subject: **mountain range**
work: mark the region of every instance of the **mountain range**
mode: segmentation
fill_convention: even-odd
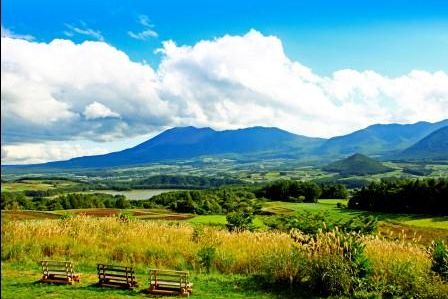
[[[22,166],[19,167],[59,168],[89,168],[140,165],[157,162],[191,159],[206,156],[216,156],[231,157],[238,160],[251,159],[265,159],[286,158],[302,160],[315,160],[329,161],[343,158],[355,153],[374,156],[384,160],[391,159],[398,160],[402,159],[411,160],[448,160],[448,119],[436,123],[420,122],[413,124],[376,124],[349,134],[328,139],[308,137],[294,134],[277,128],[269,127],[256,127],[234,130],[217,131],[210,128],[180,127],[169,129],[150,139],[134,147],[120,151],[102,155],[80,157],[69,160]]]

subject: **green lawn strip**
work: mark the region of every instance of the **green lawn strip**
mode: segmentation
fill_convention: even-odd
[[[271,211],[277,214],[286,214],[299,211],[320,212],[327,213],[330,218],[346,219],[356,216],[367,216],[371,215],[375,217],[380,221],[385,221],[397,223],[423,228],[429,228],[448,229],[448,216],[439,217],[426,215],[408,214],[400,214],[375,212],[356,210],[345,208],[337,208],[336,205],[338,202],[343,203],[347,202],[343,200],[325,199],[320,201],[317,203],[301,203],[281,202],[277,201],[265,203],[264,208],[267,211]]]
[[[57,285],[38,283],[41,273],[37,265],[33,267],[30,265],[24,266],[6,263],[2,263],[2,281],[1,297],[5,299],[40,298],[59,298],[63,299],[67,298],[151,298],[156,296],[149,295],[143,292],[148,286],[148,279],[146,271],[137,272],[136,275],[139,287],[133,290],[124,290],[109,288],[101,288],[94,285],[97,281],[96,269],[92,267],[84,268],[77,270],[81,275],[81,282],[73,285]],[[190,277],[193,284],[193,296],[198,299],[209,298],[310,298],[310,294],[298,294],[297,291],[292,292],[287,289],[289,288],[272,290],[255,277],[242,275],[204,274],[194,274]],[[157,297],[158,298],[174,298],[172,297]]]
[[[205,225],[220,226],[225,226],[227,222],[226,217],[226,215],[199,215],[194,217],[187,220],[188,223],[195,224]],[[263,216],[256,216],[254,219],[253,223],[256,229],[257,228],[265,228],[266,226],[264,225]]]

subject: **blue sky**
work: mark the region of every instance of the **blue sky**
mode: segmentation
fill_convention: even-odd
[[[156,68],[161,56],[153,53],[161,45],[161,41],[171,39],[180,44],[192,44],[204,39],[210,39],[227,34],[243,34],[252,28],[268,35],[276,35],[283,41],[286,53],[290,58],[299,60],[319,74],[327,74],[342,68],[353,68],[359,70],[371,69],[389,75],[400,75],[415,69],[434,71],[448,68],[448,2],[443,0],[415,1],[403,0],[391,1],[216,1],[40,1],[6,0],[2,2],[2,26],[21,34],[31,34],[39,41],[49,41],[55,38],[66,38],[67,24],[79,27],[83,21],[87,27],[100,31],[108,43],[126,52],[133,60],[145,60]],[[145,41],[130,39],[126,33],[130,30],[137,31],[142,29],[137,19],[140,15],[147,15],[159,36]],[[86,36],[78,35],[70,38],[78,42],[84,40]]]
[[[2,8],[2,163],[33,163],[108,152],[133,146],[170,127],[192,125],[200,127],[209,126],[217,130],[256,126],[273,126],[307,136],[329,137],[348,133],[375,123],[411,123],[419,121],[438,121],[448,117],[448,0],[413,1],[409,0],[383,1],[156,1],[45,1],[3,0]]]

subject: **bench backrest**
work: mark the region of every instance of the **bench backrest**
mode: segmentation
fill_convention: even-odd
[[[59,275],[68,277],[72,277],[75,275],[74,270],[73,264],[71,262],[67,261],[41,261],[42,270],[44,276],[47,276],[51,274],[54,275]]]
[[[97,264],[98,276],[100,280],[108,279],[112,279],[115,281],[121,281],[134,284],[135,282],[135,273],[133,268],[131,267],[112,265],[101,264]]]
[[[178,283],[179,283],[179,288],[187,287],[189,283],[189,273],[186,271],[175,271],[171,270],[153,269],[149,269],[149,279],[150,283],[158,284],[159,281]]]

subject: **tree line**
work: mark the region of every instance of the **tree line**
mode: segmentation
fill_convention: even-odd
[[[383,180],[379,182],[373,182],[367,186],[356,190],[348,203],[348,208],[374,211],[401,213],[413,213],[437,215],[448,215],[448,178],[442,178],[436,179],[430,178],[428,179],[413,179]]]
[[[71,193],[54,197],[38,197],[28,198],[24,193],[18,192],[1,192],[1,210],[60,210],[71,209],[94,208],[111,208],[124,209],[132,207],[130,203],[123,195],[115,195],[100,193],[85,194],[79,193]]]
[[[323,185],[325,184],[318,185],[316,182],[308,181],[281,180],[270,183],[262,187],[255,191],[256,196],[260,198],[265,198],[269,200],[292,202],[316,202],[320,198],[344,199],[348,197],[348,192],[345,186],[341,184],[331,184]]]
[[[147,200],[139,201],[131,201],[132,205],[144,208],[159,207],[164,207],[172,210],[178,212],[200,214],[225,214],[234,211],[243,210],[249,213],[259,213],[261,209],[261,205],[255,194],[242,188],[237,188],[223,187],[223,188],[204,190],[195,190],[175,191],[159,194]]]

